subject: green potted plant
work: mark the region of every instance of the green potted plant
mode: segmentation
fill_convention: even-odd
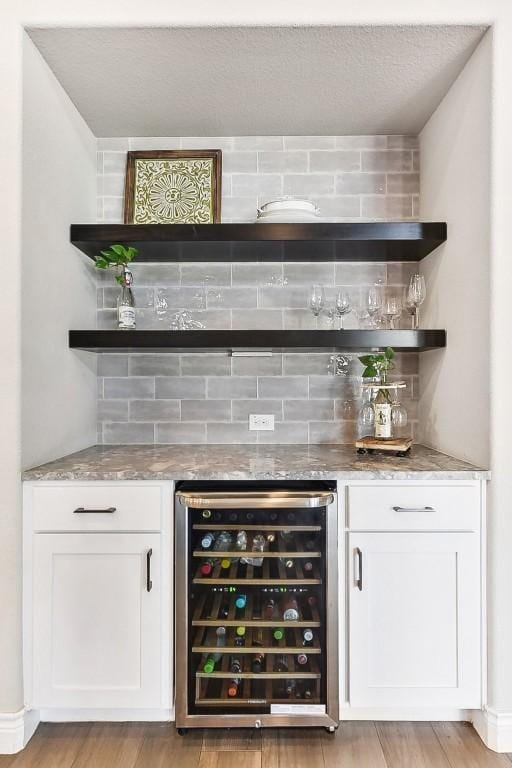
[[[113,244],[108,248],[95,257],[95,265],[97,269],[107,270],[111,269],[116,271],[115,278],[116,282],[122,287],[117,302],[118,321],[117,322],[119,329],[134,329],[136,325],[135,318],[135,302],[132,290],[133,278],[132,274],[128,267],[130,263],[138,254],[138,250],[131,246],[125,246],[121,244]]]

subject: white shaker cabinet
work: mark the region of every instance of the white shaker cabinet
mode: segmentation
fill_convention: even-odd
[[[478,508],[479,488],[448,487],[443,495],[443,488],[408,488],[403,492],[390,484],[383,493],[377,488],[357,489],[352,500],[351,518],[362,530],[349,530],[347,535],[349,626],[349,699],[351,707],[448,707],[462,709],[480,708],[482,702],[481,663],[481,544],[479,524],[473,512]],[[444,502],[451,507],[451,525],[467,530],[434,530],[446,527],[446,519],[438,516]],[[399,506],[405,496],[408,506]],[[361,493],[364,497],[364,510],[360,497]]]
[[[45,719],[80,719],[87,710],[106,713],[92,719],[116,719],[124,714],[143,719],[165,719],[171,708],[172,686],[172,485],[149,483],[91,483],[33,484],[25,487],[25,551],[31,562],[25,573],[25,673],[30,705],[45,712]]]
[[[34,547],[34,643],[35,707],[142,707],[159,705],[161,684],[160,663],[160,534],[103,534],[58,533],[37,535]]]

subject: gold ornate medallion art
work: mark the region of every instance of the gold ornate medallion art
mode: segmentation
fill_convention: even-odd
[[[169,151],[155,152],[128,152],[127,173],[125,195],[125,223],[144,224],[191,224],[212,223],[220,220],[220,178],[221,150],[189,151]]]

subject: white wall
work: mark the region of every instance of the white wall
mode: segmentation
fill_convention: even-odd
[[[421,265],[428,287],[427,299],[422,309],[422,325],[426,328],[447,328],[447,349],[420,355],[420,440],[430,446],[486,467],[489,463],[490,437],[490,375],[489,366],[490,320],[489,274],[490,258],[490,196],[492,32],[489,30],[454,84],[420,134],[421,169],[420,184],[420,220],[447,221],[448,235],[447,243],[423,260]]]
[[[93,444],[96,440],[96,403],[95,357],[91,354],[70,352],[66,336],[70,328],[90,328],[96,326],[96,289],[91,262],[69,244],[69,225],[73,222],[94,222],[96,213],[96,140],[29,38],[25,35],[23,50],[24,78],[23,103],[23,202],[22,311],[22,465],[32,466]]]

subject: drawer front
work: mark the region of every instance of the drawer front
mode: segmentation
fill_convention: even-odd
[[[480,526],[480,496],[479,487],[475,485],[443,486],[434,484],[414,485],[385,483],[368,486],[351,486],[348,490],[348,525],[351,530],[454,530],[479,531]]]
[[[85,483],[54,486],[35,485],[32,490],[33,528],[36,531],[157,531],[161,529],[162,485],[110,484]]]

